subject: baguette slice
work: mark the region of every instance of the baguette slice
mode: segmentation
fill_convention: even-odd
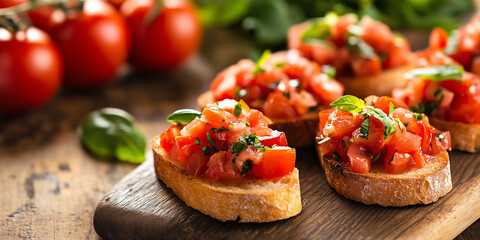
[[[345,95],[353,95],[363,99],[364,98],[370,95],[385,96],[391,96],[392,90],[396,88],[403,88],[407,86],[408,80],[404,78],[404,74],[415,67],[412,65],[408,65],[406,66],[384,70],[380,73],[372,76],[343,76],[341,75],[337,76],[337,80],[345,86]]]
[[[349,164],[345,162],[340,162],[335,160],[329,156],[323,156],[319,146],[317,146],[317,151],[328,182],[335,191],[349,199],[351,199],[368,205],[373,204],[378,204],[382,206],[392,206],[397,207],[418,204],[428,204],[436,201],[441,197],[446,195],[452,188],[451,174],[448,154],[445,150],[429,160],[424,168],[418,169],[414,169],[402,174],[387,174],[382,166],[372,166],[371,171],[367,174],[362,174],[351,170]]]
[[[442,120],[434,117],[429,117],[431,125],[438,129],[442,131],[450,131],[451,137],[451,144],[453,149],[474,153],[480,150],[480,124],[469,124],[465,123]]]
[[[300,118],[292,120],[276,119],[271,119],[273,123],[268,126],[271,128],[280,131],[284,132],[287,138],[287,140],[290,146],[295,148],[300,147],[309,147],[314,145],[315,141],[315,131],[311,130],[317,128],[319,123],[318,112],[313,112],[304,115]],[[199,96],[197,100],[197,103],[202,110],[209,103],[215,102],[213,95],[209,90]]]
[[[237,182],[217,181],[213,181],[200,177],[196,178],[188,174],[179,162],[170,158],[160,145],[160,137],[155,137],[152,141],[155,171],[158,178],[162,180],[181,199],[189,206],[196,209],[205,214],[222,221],[234,221],[238,219],[241,222],[269,222],[289,218],[300,213],[302,209],[298,171],[296,167],[292,173],[281,178],[266,180],[244,180]]]

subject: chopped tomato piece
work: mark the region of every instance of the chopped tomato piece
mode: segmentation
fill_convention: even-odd
[[[264,158],[262,162],[253,166],[251,174],[257,176],[268,179],[279,177],[286,175],[292,172],[295,165],[296,153],[295,149],[284,147],[276,147],[272,148],[266,148],[264,154]]]
[[[379,56],[376,55],[373,59],[370,59],[358,57],[353,58],[350,62],[354,73],[358,76],[368,76],[375,75],[381,72],[382,68],[382,64]]]
[[[436,130],[433,132],[432,141],[432,154],[435,155],[444,150],[451,150],[451,141],[450,132],[442,132],[438,130]]]
[[[432,49],[438,50],[442,50],[447,46],[448,36],[447,32],[443,29],[438,27],[435,27],[432,31],[430,35],[429,42],[429,48]]]
[[[349,158],[351,170],[356,172],[363,173],[367,173],[370,171],[371,167],[371,159],[370,155],[366,152],[366,150],[362,148],[360,144],[354,143],[349,147],[347,154]]]
[[[258,138],[260,141],[262,145],[267,146],[274,146],[272,145],[281,146],[288,146],[286,137],[284,133],[275,130],[271,132],[271,135],[267,136],[259,136]]]
[[[389,150],[389,151],[386,156],[385,161],[385,169],[386,173],[395,174],[399,174],[404,173],[410,170],[415,164],[415,163],[412,156],[408,153],[400,153],[396,152],[393,150]]]
[[[160,143],[162,147],[166,152],[170,152],[171,149],[175,143],[175,137],[179,136],[180,134],[180,129],[175,125],[171,125],[166,131],[162,133],[160,139]]]
[[[356,129],[360,127],[361,123],[363,122],[363,118],[360,118],[350,113],[348,113],[338,110],[336,110],[329,116],[328,121],[332,124],[328,124],[323,127],[323,135],[332,139],[336,140],[340,140],[349,135]]]
[[[270,94],[265,103],[264,107],[264,111],[265,115],[273,119],[294,119],[298,116],[294,107],[290,105],[288,100],[284,94],[279,92],[275,92],[275,93]]]
[[[413,155],[413,159],[415,163],[416,164],[411,167],[418,168],[423,168],[426,164],[426,159],[424,157],[420,152],[421,151],[416,151]]]
[[[189,156],[185,161],[184,166],[185,166],[185,170],[191,175],[195,177],[203,176],[207,168],[208,157],[204,155],[204,153],[200,151],[197,151]]]

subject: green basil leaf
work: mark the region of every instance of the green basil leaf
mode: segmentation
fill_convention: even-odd
[[[322,73],[328,74],[326,75],[331,79],[335,78],[336,74],[336,69],[332,66],[328,65],[324,65],[321,67]]]
[[[235,104],[235,107],[233,113],[237,118],[242,114],[242,105],[240,103],[236,103],[238,104]]]
[[[405,73],[404,77],[407,78],[421,77],[421,78],[435,81],[456,80],[460,82],[462,81],[463,67],[455,65],[444,65],[440,66],[436,66],[423,68],[418,68],[411,71]]]
[[[77,130],[82,142],[88,150],[97,155],[102,157],[115,158],[119,160],[134,163],[142,163],[145,159],[146,143],[143,135],[134,122],[134,118],[129,114],[121,109],[109,108],[105,108],[93,112],[87,115],[79,124]]]
[[[306,39],[324,39],[330,36],[331,34],[331,28],[338,20],[338,16],[336,13],[332,12],[324,16],[326,17],[318,18],[310,21],[312,23],[311,27],[302,33],[301,40],[305,42]]]
[[[458,47],[459,37],[458,30],[453,30],[450,34],[448,39],[447,41],[447,45],[444,50],[444,53],[448,55],[452,54],[456,52]]]
[[[419,121],[423,119],[423,115],[420,113],[414,113],[413,115],[417,121]]]
[[[376,118],[381,121],[384,125],[385,127],[384,132],[384,136],[385,138],[391,135],[396,132],[396,131],[394,127],[394,119],[390,117],[387,116],[382,110],[375,108],[371,106],[366,106],[364,110],[366,115],[375,117]]]
[[[363,100],[351,95],[346,95],[341,97],[329,105],[332,107],[340,110],[343,111],[351,113],[358,113],[362,111],[365,104],[364,100]]]
[[[253,77],[255,77],[259,72],[263,72],[265,70],[262,67],[262,66],[267,60],[270,56],[271,55],[271,51],[269,50],[265,50],[262,54],[258,61],[255,64],[255,68],[253,72]]]
[[[375,163],[380,157],[383,152],[381,152],[377,153],[374,157],[373,155],[372,162],[373,163]]]
[[[253,165],[253,161],[251,159],[247,159],[243,164],[241,173],[240,174],[240,175],[244,175],[252,169]]]
[[[187,124],[194,120],[194,119],[198,117],[198,118],[201,117],[201,112],[191,109],[181,109],[176,111],[167,117],[167,121],[173,123],[185,123]]]
[[[389,115],[387,116],[392,117],[392,114],[395,109],[395,107],[392,102],[390,102],[389,109]]]
[[[229,148],[231,149],[233,154],[238,154],[240,153],[248,147],[248,145],[244,142],[233,142],[230,146]]]
[[[362,123],[361,126],[359,134],[359,137],[366,138],[364,139],[368,139],[368,138],[370,123],[369,117],[366,117]]]
[[[370,59],[374,59],[376,57],[376,53],[373,47],[372,47],[367,43],[360,38],[361,37],[352,36],[348,38],[347,43],[347,48],[351,54],[360,56],[364,58]]]
[[[216,152],[218,152],[219,151],[217,147],[215,146],[212,138],[211,137],[210,133],[208,132],[206,133],[207,139],[210,145],[214,150]]]

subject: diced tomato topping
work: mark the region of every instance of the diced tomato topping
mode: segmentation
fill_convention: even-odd
[[[328,120],[329,124],[326,124],[323,128],[323,136],[328,137],[335,140],[341,140],[346,136],[352,133],[355,129],[359,128],[362,122],[363,122],[363,118],[350,113],[345,112],[338,110],[336,110],[330,114]]]
[[[411,64],[413,59],[409,44],[405,39],[394,35],[388,26],[365,15],[359,22],[356,14],[347,14],[334,19],[330,13],[325,18],[308,21],[291,27],[288,33],[288,48],[297,50],[301,52],[303,56],[313,60],[321,65],[331,65],[335,67],[338,74],[343,75],[351,74],[352,70],[356,76],[368,76],[378,74],[384,69],[395,68]],[[311,30],[319,24],[313,21],[325,21],[330,28],[328,34],[316,36],[308,36],[308,39],[303,39],[306,33],[311,34]],[[352,42],[348,41],[351,37],[356,38],[365,46],[371,47],[373,54],[370,50],[369,56],[364,56],[366,51],[364,47],[359,50],[356,45],[352,47]]]
[[[373,161],[378,166],[384,165],[386,173],[397,174],[406,172],[413,168],[422,168],[431,157],[451,148],[449,132],[441,132],[430,125],[428,118],[425,114],[418,114],[406,109],[406,105],[389,97],[370,96],[364,99],[367,106],[353,114],[336,109],[325,110],[319,113],[319,128],[318,137],[320,141],[320,152],[325,156],[335,157],[339,161],[349,162],[352,171],[363,173],[369,173]],[[382,111],[374,112],[371,107]],[[340,103],[348,100],[339,100]]]
[[[255,165],[250,173],[255,176],[260,176],[263,178],[269,179],[283,176],[288,174],[292,172],[294,168],[295,164],[296,157],[296,153],[295,149],[290,148],[286,147],[275,147],[265,149],[263,161]]]
[[[432,31],[430,35],[429,42],[429,48],[436,50],[443,50],[447,45],[448,40],[448,36],[447,32],[443,29],[438,27],[435,27]]]
[[[396,174],[400,174],[409,171],[415,164],[415,163],[411,154],[407,153],[400,153],[390,149],[386,156],[385,161],[385,169],[386,173]]]
[[[371,158],[369,154],[363,149],[362,148],[360,144],[354,143],[349,147],[347,154],[349,158],[351,170],[356,172],[363,173],[367,173],[370,171],[371,167]]]
[[[283,176],[293,171],[295,160],[295,150],[288,147],[284,132],[274,131],[268,127],[270,120],[257,110],[251,109],[244,101],[224,100],[217,103],[207,105],[200,117],[195,118],[189,124],[173,125],[160,135],[160,144],[170,157],[182,163],[186,171],[194,177],[203,177],[215,181],[238,181],[245,177],[266,179]]]
[[[292,120],[308,113],[319,106],[328,105],[337,98],[343,95],[344,88],[339,82],[323,73],[320,65],[300,55],[299,51],[292,50],[284,52],[280,52],[270,55],[264,62],[256,63],[250,60],[242,60],[218,74],[211,86],[211,91],[213,94],[213,100],[218,101],[226,99],[242,99],[252,107],[262,111],[268,117],[274,119],[283,119]],[[315,56],[324,57],[330,54],[329,58],[334,59],[336,56],[334,51],[329,52],[329,48],[323,48],[322,45],[313,47]],[[212,119],[217,119],[216,115],[212,113]]]
[[[259,136],[258,139],[260,140],[261,144],[265,146],[269,146],[269,147],[274,145],[279,146],[288,146],[286,137],[284,133],[275,130],[271,132],[271,135],[267,136]]]

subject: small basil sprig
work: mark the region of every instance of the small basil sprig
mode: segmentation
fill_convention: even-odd
[[[359,113],[367,117],[372,116],[380,120],[385,127],[384,132],[384,137],[386,138],[396,132],[394,126],[395,120],[391,117],[390,117],[381,110],[370,106],[366,106],[363,100],[351,95],[346,95],[341,97],[329,105],[332,107],[346,112],[353,113]],[[367,123],[365,123],[363,127],[367,130]],[[368,138],[368,135],[363,135],[362,137]]]
[[[259,73],[265,71],[262,67],[262,66],[267,60],[270,56],[271,55],[271,51],[269,50],[265,50],[262,54],[261,56],[255,64],[255,68],[253,72],[253,77],[254,77]]]
[[[143,135],[134,122],[134,118],[129,114],[121,109],[111,108],[103,108],[87,115],[79,124],[77,130],[82,142],[88,150],[97,155],[103,157],[115,158],[119,160],[134,163],[142,163],[145,159],[146,143]]]
[[[304,42],[309,42],[313,40],[314,39],[320,40],[330,36],[331,34],[331,28],[338,20],[338,16],[336,13],[332,12],[330,13],[329,13],[323,17],[311,20],[312,24],[310,28],[303,32],[301,36],[301,40]]]
[[[167,121],[171,123],[185,123],[187,124],[194,120],[196,118],[201,116],[201,112],[195,110],[189,109],[181,109],[176,111],[167,117]]]
[[[422,68],[415,69],[406,73],[405,73],[404,77],[408,79],[410,78],[419,77],[430,80],[437,81],[452,80],[456,80],[460,82],[462,81],[463,67],[455,65],[440,65],[442,66],[437,66]]]

